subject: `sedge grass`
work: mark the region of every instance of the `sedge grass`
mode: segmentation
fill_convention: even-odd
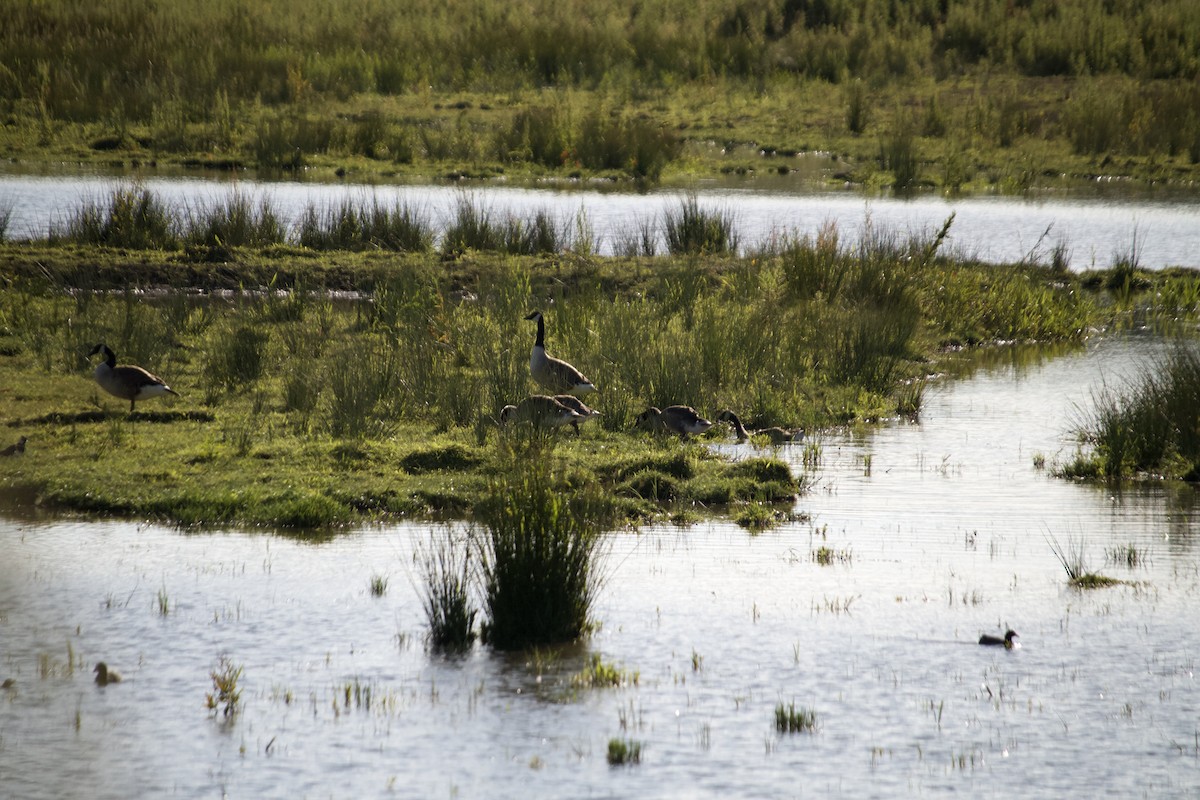
[[[490,485],[486,501],[478,510],[484,526],[475,539],[483,584],[487,621],[485,631],[487,642],[502,650],[577,640],[589,630],[591,609],[602,580],[604,541],[600,533],[610,512],[599,497],[584,490],[564,491],[547,468],[539,463],[548,456],[549,445],[535,444],[514,455],[517,460]]]

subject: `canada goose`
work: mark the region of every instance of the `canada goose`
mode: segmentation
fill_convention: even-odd
[[[537,326],[536,340],[531,352],[530,365],[531,377],[541,386],[555,393],[565,393],[578,396],[597,390],[593,383],[568,362],[548,355],[545,350],[544,340],[545,336],[545,324],[543,316],[540,311],[534,311],[527,316],[525,320],[536,320]]]
[[[6,678],[0,685],[0,689],[7,690],[15,690],[16,686],[16,681],[12,678]]]
[[[90,351],[89,356],[99,353],[103,354],[106,359],[95,368],[94,375],[100,387],[113,396],[130,401],[130,412],[133,413],[135,401],[168,393],[179,395],[160,379],[141,367],[130,365],[117,366],[115,353],[106,345],[100,342]]]
[[[577,397],[567,394],[558,394],[553,398],[561,404],[573,410],[580,415],[580,419],[572,420],[570,424],[574,427],[577,436],[580,432],[579,425],[585,423],[594,418],[601,416],[600,412],[590,407]]]
[[[805,436],[803,429],[790,430],[779,427],[771,427],[753,430],[746,429],[738,416],[732,410],[722,410],[718,415],[717,420],[728,422],[733,426],[739,442],[744,441],[755,436],[767,436],[775,445],[799,441]]]
[[[93,670],[96,674],[95,683],[101,686],[105,686],[111,683],[116,683],[122,681],[122,676],[117,671],[110,669],[106,663],[102,661],[97,663]]]
[[[9,446],[0,451],[0,456],[4,456],[4,457],[17,455],[25,452],[26,443],[29,439],[25,436],[21,436],[17,443]]]
[[[645,429],[655,431],[665,430],[685,436],[689,434],[702,434],[712,426],[712,422],[701,417],[692,407],[680,405],[672,405],[660,410],[656,407],[650,407],[639,415],[637,419],[637,425]]]
[[[985,634],[980,637],[979,642],[980,645],[996,646],[1002,646],[1008,649],[1014,649],[1014,644],[1013,639],[1020,637],[1014,630],[1008,629],[1003,638]]]
[[[502,426],[510,422],[525,423],[539,429],[550,429],[574,423],[584,418],[581,414],[551,397],[543,395],[533,395],[521,400],[517,405],[507,405],[501,410],[499,419]]]

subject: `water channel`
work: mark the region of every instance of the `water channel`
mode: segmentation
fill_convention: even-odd
[[[479,646],[460,660],[429,654],[413,555],[430,534],[430,524],[375,527],[314,539],[240,530],[193,532],[133,523],[40,519],[29,509],[10,511],[0,522],[0,675],[15,682],[0,692],[0,794],[15,797],[421,797],[425,798],[1067,796],[1195,797],[1200,790],[1200,697],[1195,672],[1200,651],[1200,505],[1193,487],[1169,485],[1097,487],[1056,479],[1034,464],[1069,458],[1075,447],[1070,431],[1101,387],[1118,385],[1172,345],[1158,336],[1100,336],[1077,350],[1004,349],[967,379],[938,381],[928,390],[920,422],[822,435],[813,488],[796,505],[811,518],[757,536],[725,523],[612,532],[594,636],[575,648],[507,656]],[[1072,590],[1049,546],[1050,537],[1083,548],[1092,568],[1126,583],[1088,592]],[[242,710],[229,718],[205,706],[221,657],[242,668]],[[636,686],[574,689],[570,681],[591,653],[638,675]],[[781,735],[773,723],[779,702],[816,711],[816,731]],[[613,737],[642,744],[642,763],[612,768],[604,756]],[[1011,627],[1020,633],[1018,649],[980,647],[977,638]],[[102,659],[124,672],[123,683],[96,687],[90,668]],[[785,446],[776,451],[801,472],[804,447]],[[388,577],[387,593],[373,597],[368,584],[377,574]],[[1132,547],[1142,556],[1133,567],[1111,552]],[[753,451],[732,443],[713,445],[735,458]],[[835,555],[827,565],[815,557],[822,545]]]
[[[729,213],[742,248],[758,247],[781,235],[813,235],[826,223],[836,223],[843,243],[853,244],[866,228],[905,235],[933,235],[953,212],[955,216],[946,248],[957,255],[999,264],[1030,260],[1048,261],[1051,248],[1062,246],[1072,269],[1108,268],[1119,258],[1132,257],[1151,270],[1171,266],[1200,267],[1200,200],[1193,194],[1166,193],[1137,195],[1099,190],[1020,197],[991,196],[945,197],[924,195],[905,200],[887,196],[868,197],[857,191],[795,191],[791,184],[759,178],[752,182],[710,181],[693,187],[703,208]],[[151,174],[136,180],[176,209],[198,209],[223,201],[234,191],[269,202],[287,225],[292,225],[309,205],[321,210],[351,202],[407,203],[425,213],[437,231],[442,231],[464,196],[497,214],[526,218],[543,209],[570,224],[582,219],[598,253],[610,254],[644,225],[658,226],[662,253],[661,219],[677,209],[686,191],[677,187],[642,193],[594,190],[593,186],[524,188],[493,184],[472,189],[449,185],[363,185],[286,181],[244,181]],[[44,237],[53,225],[62,225],[84,202],[104,205],[112,188],[133,185],[130,175],[24,174],[0,173],[0,211],[9,211],[8,235],[13,239]]]

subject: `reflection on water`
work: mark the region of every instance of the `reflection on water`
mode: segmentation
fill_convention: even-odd
[[[1104,268],[1135,250],[1141,266],[1154,269],[1170,266],[1200,267],[1196,254],[1200,252],[1200,201],[1193,197],[1029,199],[998,197],[941,198],[924,196],[911,199],[867,198],[855,192],[813,192],[778,191],[766,180],[746,189],[711,183],[698,187],[700,205],[730,214],[743,247],[758,247],[783,234],[813,235],[827,222],[837,222],[842,243],[852,246],[866,227],[902,235],[933,235],[953,212],[955,219],[946,246],[960,254],[992,263],[1010,263],[1032,258],[1047,262],[1052,247],[1062,244],[1074,269]],[[496,212],[527,218],[545,209],[569,221],[581,215],[595,235],[597,251],[607,255],[643,224],[661,225],[664,213],[676,211],[682,194],[676,187],[641,193],[519,188],[496,186],[465,190],[454,186],[404,185],[375,186],[284,182],[220,181],[150,176],[141,182],[172,206],[184,210],[210,207],[237,190],[272,202],[285,225],[294,225],[309,204],[321,209],[375,198],[386,204],[401,200],[427,212],[437,231],[443,230],[464,194]],[[105,200],[113,188],[129,184],[126,179],[97,175],[41,176],[0,174],[0,209],[12,209],[7,235],[18,238],[45,236],[51,225],[62,225],[82,203]],[[665,250],[660,229],[659,248]]]
[[[1153,337],[1102,340],[1049,359],[1003,353],[970,380],[939,382],[928,392],[922,422],[822,437],[816,489],[798,503],[813,521],[755,536],[726,523],[616,534],[595,637],[581,647],[510,656],[478,649],[458,660],[427,655],[413,556],[428,526],[371,529],[316,542],[252,533],[191,533],[117,523],[5,521],[0,529],[0,677],[14,677],[16,688],[0,691],[0,787],[16,797],[243,796],[582,797],[971,796],[1195,796],[1200,787],[1195,670],[1200,634],[1194,620],[1200,577],[1196,496],[1191,487],[1141,486],[1118,492],[1053,479],[1032,466],[1035,454],[1052,461],[1071,455],[1070,420],[1101,380],[1120,381],[1167,346]],[[1093,568],[1130,583],[1086,594],[1068,590],[1046,536],[1081,543]],[[242,668],[243,710],[230,720],[205,708],[212,672],[223,655]],[[639,675],[638,686],[578,692],[568,680],[592,652]],[[774,707],[782,702],[816,710],[816,733],[781,735],[774,730]],[[643,742],[642,764],[611,769],[604,758],[611,737]],[[1021,634],[1021,650],[980,648],[976,638],[1010,626]],[[99,689],[91,681],[90,667],[102,658],[126,673],[124,683]],[[1105,556],[1119,546],[1133,546],[1146,558],[1133,569]],[[372,597],[370,578],[387,575],[388,594]],[[825,567],[813,555],[822,545],[837,555]],[[801,469],[802,446],[779,449]]]

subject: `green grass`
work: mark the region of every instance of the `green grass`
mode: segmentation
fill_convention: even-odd
[[[516,649],[577,640],[590,629],[592,604],[602,581],[605,546],[601,533],[613,516],[612,506],[593,488],[576,488],[567,492],[545,463],[553,444],[534,443],[513,453],[509,468],[491,483],[486,499],[477,510],[482,526],[475,539],[488,619],[483,632],[488,643],[500,649]]]
[[[639,673],[635,671],[631,672],[611,663],[604,662],[599,654],[592,654],[584,668],[578,673],[572,676],[571,683],[574,687],[585,688],[617,688],[627,686],[637,686],[639,682]]]
[[[641,760],[643,746],[641,742],[615,738],[611,738],[608,743],[606,760],[610,766],[619,766],[639,764]]]
[[[607,499],[613,519],[635,522],[684,514],[738,515],[753,528],[778,519],[772,504],[793,501],[821,465],[820,443],[805,443],[801,475],[776,458],[726,461],[705,445],[730,436],[724,425],[691,443],[635,431],[633,418],[649,404],[689,403],[711,417],[728,406],[761,423],[808,429],[891,418],[919,407],[920,378],[935,370],[944,345],[1015,339],[1079,341],[1092,327],[1123,322],[1132,312],[1113,303],[1102,275],[1070,276],[1032,265],[985,266],[941,255],[936,235],[907,238],[877,231],[858,254],[841,248],[831,227],[816,241],[739,256],[600,258],[576,253],[553,257],[471,252],[449,262],[433,252],[316,251],[295,247],[231,248],[231,267],[189,260],[178,251],[115,249],[93,245],[0,242],[0,383],[5,392],[1,425],[32,440],[28,457],[0,462],[0,479],[54,510],[197,525],[337,526],[417,514],[472,518],[508,465],[513,444],[494,423],[502,406],[534,391],[526,366],[534,330],[522,319],[533,306],[549,307],[549,345],[599,382],[601,419],[546,451],[557,483],[571,489],[594,484]],[[135,414],[95,386],[87,353],[99,340],[111,345],[122,362],[140,364],[163,377],[181,395],[142,401]],[[1130,288],[1139,316],[1185,316],[1187,297],[1200,297],[1195,273],[1148,274]],[[362,300],[335,298],[329,290],[361,291]],[[1166,405],[1186,411],[1186,391]]]
[[[470,597],[472,569],[471,548],[450,533],[440,537],[431,536],[431,540],[420,556],[422,578],[423,604],[430,630],[430,641],[435,649],[451,652],[463,652],[470,647],[476,637],[475,622],[477,614]]]
[[[814,710],[796,707],[793,702],[786,705],[781,702],[775,706],[775,726],[777,731],[781,733],[789,733],[804,732],[811,733],[815,731],[817,715]]]
[[[651,182],[663,176],[788,171],[793,153],[819,151],[842,154],[854,181],[903,184],[891,165],[876,173],[880,139],[918,119],[920,160],[942,166],[919,171],[953,189],[976,186],[1027,188],[1031,177],[1053,184],[1062,173],[1084,176],[1100,171],[1135,174],[1144,180],[1193,181],[1200,157],[1196,78],[1200,22],[1187,0],[1098,5],[1081,1],[1011,7],[981,0],[942,4],[800,4],[707,0],[689,5],[534,0],[531,5],[421,1],[401,8],[360,0],[330,9],[313,0],[299,0],[285,16],[243,0],[218,7],[180,2],[88,6],[50,0],[13,9],[0,36],[0,101],[7,117],[0,148],[20,160],[169,163],[230,169],[305,170],[332,176],[419,174],[427,176],[589,175]]]
[[[1127,386],[1120,389],[1105,389],[1095,395],[1092,408],[1077,426],[1078,437],[1089,449],[1057,472],[1065,477],[1101,476],[1111,481],[1139,475],[1162,476],[1195,480],[1200,472],[1200,354],[1191,343],[1182,340],[1170,354],[1144,367]]]

